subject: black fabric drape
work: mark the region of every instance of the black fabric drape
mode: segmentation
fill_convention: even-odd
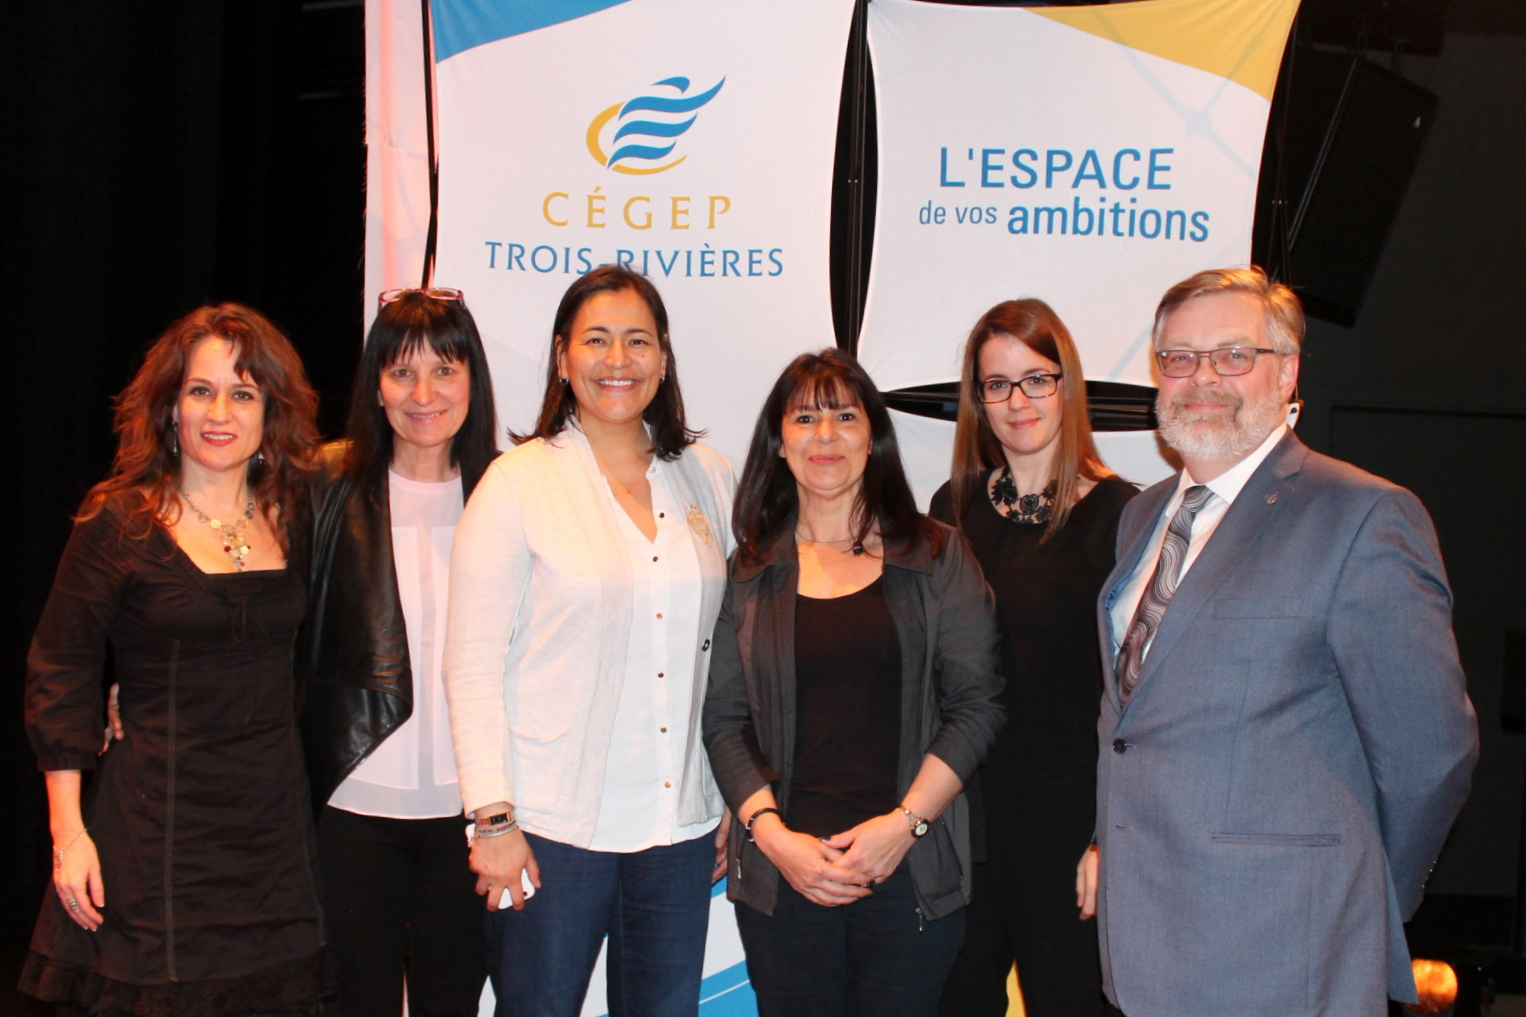
[[[0,943],[24,943],[48,880],[48,835],[43,785],[21,731],[25,652],[81,496],[108,468],[113,448],[110,398],[126,384],[146,347],[174,318],[204,303],[233,300],[259,308],[293,337],[323,398],[325,431],[335,431],[359,343],[364,191],[362,5],[176,0],[152,4],[21,0],[0,5],[0,321],[8,390],[3,400],[10,427],[0,444],[5,580],[0,586],[0,795],[6,806],[0,842]]]

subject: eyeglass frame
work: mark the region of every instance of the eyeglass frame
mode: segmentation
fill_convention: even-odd
[[[460,302],[464,301],[464,293],[459,289],[448,287],[431,287],[425,288],[404,287],[386,290],[378,294],[378,306],[380,307],[396,301],[411,293],[421,293],[430,298],[440,300]]]
[[[1009,401],[1013,390],[1021,391],[1025,397],[1031,400],[1049,398],[1057,392],[1060,382],[1064,377],[1063,373],[1037,372],[1015,380],[1004,378],[990,378],[978,381],[976,387],[978,397],[983,404],[992,405]],[[1038,379],[1045,379],[1051,384],[1048,390],[1038,395],[1028,392],[1026,383]],[[1005,395],[1000,398],[987,398],[987,387],[993,383],[1006,384],[1009,388]]]
[[[1261,355],[1289,355],[1275,349],[1253,347],[1242,345],[1233,345],[1206,351],[1199,351],[1183,348],[1155,351],[1155,356],[1161,376],[1178,379],[1191,377],[1196,373],[1205,357],[1212,368],[1220,377],[1241,377],[1253,371]],[[1220,354],[1229,353],[1234,351],[1249,351],[1252,355],[1249,365],[1242,371],[1224,371],[1215,358]],[[1190,369],[1185,374],[1171,374],[1166,371],[1167,357],[1178,354],[1191,354],[1195,358]]]

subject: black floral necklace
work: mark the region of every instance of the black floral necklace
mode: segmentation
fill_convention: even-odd
[[[991,498],[999,513],[1014,522],[1033,524],[1048,524],[1053,514],[1057,489],[1056,481],[1052,481],[1040,492],[1019,496],[1009,466],[1004,466],[991,488]]]

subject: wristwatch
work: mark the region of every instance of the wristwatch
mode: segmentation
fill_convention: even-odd
[[[930,826],[928,819],[914,813],[903,805],[900,810],[907,816],[913,838],[920,838],[928,833]]]

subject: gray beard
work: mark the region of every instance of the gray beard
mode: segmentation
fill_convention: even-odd
[[[1188,412],[1182,407],[1157,400],[1157,413],[1160,435],[1170,447],[1185,458],[1221,461],[1240,459],[1257,448],[1271,431],[1286,418],[1287,406],[1274,398],[1258,403],[1246,403],[1237,397],[1231,397],[1225,403],[1234,406],[1233,415],[1226,420],[1217,417],[1205,418]]]

